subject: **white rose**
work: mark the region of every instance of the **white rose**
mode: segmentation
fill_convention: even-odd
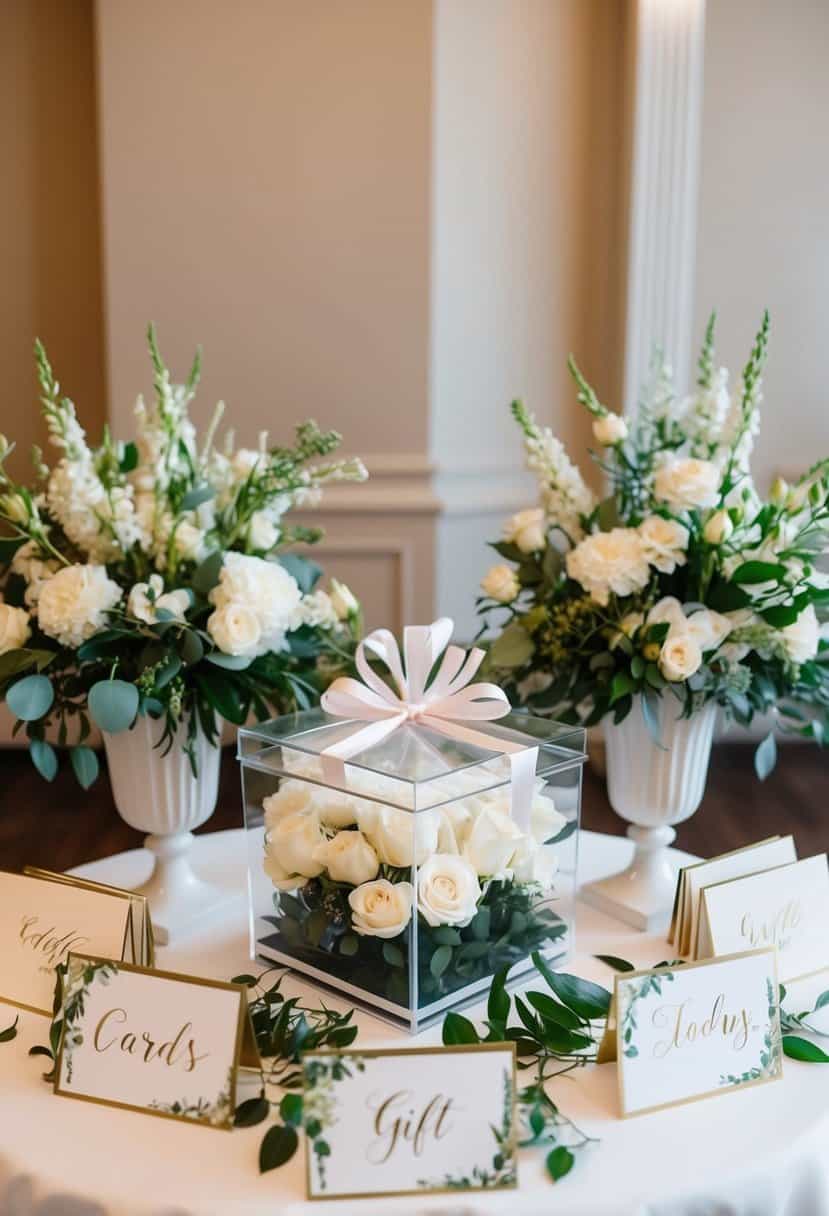
[[[695,612],[687,619],[686,626],[687,633],[697,641],[703,653],[719,648],[732,629],[732,623],[726,616],[709,609],[702,609]]]
[[[256,614],[242,603],[229,603],[213,612],[208,619],[206,625],[207,630],[217,647],[225,654],[243,657],[255,657],[261,653],[261,629]]]
[[[279,538],[279,530],[270,519],[265,511],[257,511],[251,516],[248,533],[248,542],[251,548],[255,550],[266,552],[273,548]]]
[[[546,794],[536,793],[532,800],[530,825],[532,835],[537,842],[543,843],[556,837],[566,825],[567,821],[565,816],[557,810],[554,799]]]
[[[0,602],[0,655],[24,646],[31,633],[29,615],[24,609]]]
[[[304,880],[318,876],[323,870],[323,864],[315,859],[314,852],[323,839],[319,816],[315,810],[302,810],[280,816],[265,836],[266,870],[277,885],[289,882],[294,878],[293,886],[304,885],[297,878]]]
[[[231,467],[234,477],[238,481],[244,481],[261,465],[263,470],[267,461],[267,455],[257,449],[248,449],[240,448],[233,455],[231,459]]]
[[[592,429],[594,437],[599,444],[606,447],[618,445],[626,440],[628,436],[628,428],[624,418],[614,412],[609,412],[603,416],[593,420]]]
[[[280,819],[288,815],[310,809],[311,801],[311,795],[309,787],[303,783],[290,779],[283,782],[278,791],[268,796],[263,800],[264,820],[266,832],[272,830]]]
[[[780,631],[786,653],[792,662],[799,665],[815,658],[818,651],[820,632],[814,606],[810,603],[800,613],[795,622]]]
[[[665,623],[669,623],[669,631],[667,637],[679,634],[684,635],[687,630],[687,621],[680,602],[674,597],[669,596],[658,601],[650,610],[647,615],[647,626]]]
[[[686,552],[689,540],[689,530],[676,521],[657,515],[651,515],[638,526],[646,558],[650,564],[663,573],[670,574],[679,566],[686,564],[687,559]]]
[[[333,838],[317,846],[313,855],[315,860],[323,864],[334,881],[347,883],[357,886],[376,878],[379,870],[379,860],[377,854],[360,830],[339,831]]]
[[[568,575],[583,586],[593,600],[603,606],[607,606],[611,592],[621,597],[630,595],[646,586],[650,576],[650,570],[641,539],[635,528],[615,528],[607,532],[600,532],[588,536],[566,555],[566,564]]]
[[[43,584],[39,598],[38,607],[39,624],[43,632],[59,641],[63,645],[75,648],[106,625],[106,615],[122,598],[121,588],[108,577],[105,567],[91,564],[64,566]]]
[[[702,652],[698,643],[694,638],[686,634],[668,635],[660,650],[659,665],[661,673],[666,680],[673,682],[685,680],[697,671],[702,662]]]
[[[367,836],[383,863],[402,868],[421,863],[437,849],[442,817],[435,811],[412,812],[366,803],[358,812],[358,827]]]
[[[186,520],[181,520],[175,528],[174,544],[176,551],[183,560],[201,562],[207,555],[207,545],[204,531]]]
[[[466,926],[476,914],[478,900],[482,894],[475,869],[465,858],[455,855],[434,854],[425,861],[418,871],[418,909],[430,926],[434,927],[445,924]]]
[[[656,498],[679,510],[712,507],[719,501],[720,471],[712,462],[693,458],[671,455],[664,458],[655,478],[654,493]]]
[[[317,803],[321,820],[328,827],[339,829],[355,825],[358,819],[357,802],[346,794],[335,791],[328,791],[323,794],[318,791]]]
[[[351,892],[348,897],[352,912],[352,927],[356,933],[366,936],[374,936],[385,939],[396,937],[404,930],[410,921],[413,898],[413,888],[410,882],[391,883],[383,878],[362,884]]]
[[[614,633],[610,639],[609,648],[612,650],[618,647],[623,638],[631,639],[644,622],[644,614],[641,612],[630,612],[625,615],[619,624],[619,628]]]
[[[522,834],[509,816],[491,807],[485,806],[474,819],[463,844],[461,854],[474,868],[478,875],[490,877],[501,877],[505,875]]]
[[[517,597],[520,591],[520,585],[516,575],[512,568],[505,564],[497,564],[490,568],[480,583],[481,589],[485,595],[501,603],[510,603]]]
[[[524,883],[537,883],[545,890],[549,890],[558,869],[558,859],[556,851],[553,847],[542,845],[530,837],[524,837],[520,843],[513,859],[512,869],[515,880]]]
[[[249,641],[254,655],[281,651],[284,647],[285,636],[294,619],[302,597],[297,583],[284,567],[277,563],[254,556],[228,551],[224,556],[218,584],[210,591],[209,600],[218,611],[229,604],[242,605],[255,616],[259,629],[259,637],[255,643]],[[252,637],[252,631],[247,629],[245,633]]]
[[[726,541],[731,536],[734,527],[729,512],[725,510],[719,510],[712,513],[707,520],[703,532],[704,538],[709,544],[719,545]]]
[[[544,511],[540,508],[529,508],[514,515],[504,524],[503,535],[505,540],[510,543],[514,543],[523,553],[532,553],[544,549],[546,542],[546,528]]]
[[[331,602],[338,619],[344,621],[355,615],[359,612],[359,603],[353,593],[346,584],[332,578],[330,582],[330,594]]]

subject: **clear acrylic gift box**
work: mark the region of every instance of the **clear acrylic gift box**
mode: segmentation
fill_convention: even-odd
[[[401,726],[380,743],[349,758],[336,785],[326,778],[321,752],[351,735],[360,724],[314,709],[238,731],[249,872],[251,956],[289,966],[342,993],[371,1011],[417,1032],[451,1009],[481,996],[497,971],[508,967],[511,981],[532,968],[531,954],[538,950],[551,965],[560,964],[571,950],[585,730],[517,713],[475,727],[492,739],[491,751],[452,739],[414,722]],[[529,822],[522,827],[512,818],[510,764],[503,745],[537,747],[536,779]]]

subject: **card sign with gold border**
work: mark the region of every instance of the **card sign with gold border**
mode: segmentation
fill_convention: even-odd
[[[154,962],[152,930],[146,899],[135,893],[43,870],[27,869],[22,875],[0,872],[0,957],[4,961],[0,978],[0,1001],[51,1017],[55,987],[55,968],[65,961],[70,951],[87,952],[148,966]]]
[[[249,1016],[246,990],[242,985],[147,969],[104,958],[71,953],[68,958],[62,1009],[63,1026],[55,1072],[54,1092],[58,1095],[226,1129],[232,1128],[238,1067],[261,1067]]]
[[[607,1030],[599,1054],[599,1063],[616,1058],[621,1112],[626,1117],[781,1079],[782,1055],[775,949],[767,948],[715,959],[656,969],[627,972],[616,977]]]
[[[308,1194],[311,1199],[354,1198],[517,1187],[515,1138],[515,1049],[511,1043],[425,1048],[306,1053],[303,1060]]]

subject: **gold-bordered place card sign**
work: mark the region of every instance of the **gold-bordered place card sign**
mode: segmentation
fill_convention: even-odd
[[[701,957],[697,952],[701,891],[706,886],[742,877],[796,861],[797,856],[793,838],[789,836],[770,838],[680,869],[672,919],[668,939],[683,957]]]
[[[57,966],[65,961],[70,951],[88,952],[120,960],[153,963],[152,931],[145,898],[134,893],[41,870],[30,870],[22,875],[0,872],[0,959],[4,962],[0,974],[0,1000],[51,1017]]]
[[[307,1053],[303,1060],[308,1195],[311,1199],[354,1198],[517,1187],[515,1116],[515,1052],[513,1044],[500,1043],[446,1047]]]
[[[73,953],[69,955],[63,990],[62,1031],[55,1073],[54,1091],[58,1095],[226,1129],[232,1128],[238,1067],[261,1068],[249,1016],[246,989],[241,985],[146,969],[113,960]]]
[[[784,983],[807,977],[829,967],[829,869],[826,853],[741,878],[708,886],[702,890],[698,950],[700,957],[720,955],[761,946],[777,947],[779,978]]]
[[[622,1116],[636,1115],[782,1078],[782,1053],[775,949],[767,948],[716,959],[617,974],[606,1035],[598,1056],[601,1062],[616,1058]]]

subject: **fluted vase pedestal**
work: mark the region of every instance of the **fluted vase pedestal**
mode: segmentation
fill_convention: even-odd
[[[193,869],[190,857],[194,828],[201,826],[212,814],[216,806],[221,753],[199,730],[195,747],[196,777],[183,747],[184,729],[169,749],[156,747],[164,725],[146,717],[139,718],[132,729],[115,734],[103,734],[113,795],[118,812],[129,825],[147,834],[144,844],[154,857],[152,875],[136,891],[148,898],[156,942],[164,946],[231,897],[231,893],[202,879]]]
[[[669,850],[676,834],[673,826],[689,818],[698,808],[705,790],[717,708],[712,702],[688,720],[680,717],[680,705],[671,695],[663,695],[659,700],[660,748],[647,730],[638,697],[629,715],[618,725],[604,725],[608,794],[613,810],[632,825],[626,831],[636,846],[628,868],[606,879],[581,887],[580,898],[594,907],[644,932],[660,932],[668,927],[679,873]]]

